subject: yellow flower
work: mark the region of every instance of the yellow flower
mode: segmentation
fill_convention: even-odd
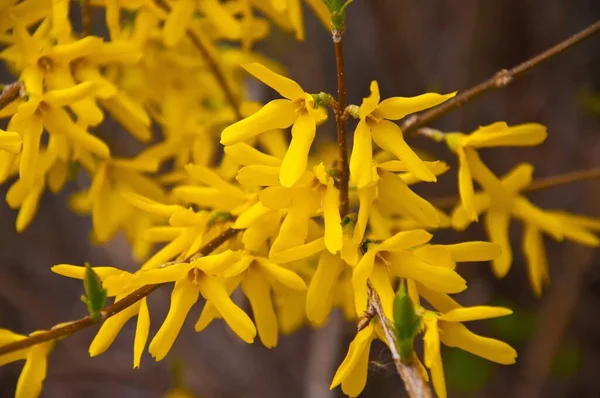
[[[94,357],[103,353],[110,347],[125,324],[134,316],[138,316],[134,341],[133,368],[139,368],[142,354],[145,348],[150,329],[150,317],[146,297],[104,321],[89,348],[90,357]],[[143,285],[134,274],[111,267],[93,267],[107,292],[107,297],[115,297],[116,303]],[[83,280],[85,276],[85,267],[66,264],[52,266],[51,271],[63,276]]]
[[[317,109],[313,97],[302,89],[296,82],[273,72],[258,63],[253,63],[242,66],[251,74],[280,93],[285,99],[272,100],[256,113],[226,128],[221,134],[221,144],[228,146],[244,141],[264,132],[275,129],[284,129],[292,126],[292,141],[282,162],[279,176],[281,185],[287,188],[292,187],[300,178],[306,169],[308,154],[316,133],[316,123],[323,119],[322,114]]]
[[[504,207],[496,207],[487,190],[473,195],[473,208],[476,215],[485,213],[484,225],[490,240],[502,246],[502,255],[494,260],[492,264],[495,275],[500,278],[505,276],[510,269],[512,262],[512,252],[509,236],[509,228],[511,216],[523,222],[525,226],[525,232],[523,236],[523,250],[528,261],[530,282],[536,294],[541,294],[542,283],[548,280],[548,267],[541,233],[543,232],[558,240],[568,239],[587,246],[597,247],[600,243],[597,237],[587,230],[588,226],[584,223],[578,222],[576,218],[566,217],[562,214],[543,210],[536,206],[519,193],[531,183],[532,179],[533,167],[529,164],[524,163],[517,166],[507,173],[501,180],[502,187],[508,194],[508,201]],[[458,230],[464,230],[472,221],[464,202],[454,209],[452,216],[452,226]]]
[[[401,129],[389,120],[398,120],[412,113],[435,106],[453,97],[456,93],[444,95],[429,93],[414,97],[392,97],[380,102],[379,86],[374,80],[370,85],[371,95],[363,100],[359,110],[360,120],[355,132],[353,149],[350,159],[350,165],[351,181],[361,188],[373,183],[372,166],[372,140],[383,149],[392,153],[405,164],[407,169],[415,176],[424,181],[436,181],[436,177],[427,167],[404,140]]]
[[[284,290],[279,289],[275,295],[301,292],[306,290],[306,285],[302,278],[292,271],[272,262],[265,258],[252,255],[245,252],[239,260],[223,271],[223,276],[234,282],[228,284],[228,291],[233,291],[237,285],[241,284],[242,291],[249,300],[257,330],[262,343],[268,348],[276,347],[278,340],[278,323],[271,296],[271,291],[275,291],[276,286],[282,286]],[[196,325],[196,331],[201,331],[208,325],[214,316],[218,315],[214,304],[208,302],[205,306],[199,320]]]
[[[147,271],[141,270],[137,274],[143,284],[153,284],[175,282],[171,297],[171,304],[168,315],[150,344],[149,351],[156,360],[161,360],[167,355],[175,340],[191,307],[196,303],[200,294],[214,305],[220,315],[236,334],[247,343],[252,343],[256,335],[256,328],[247,314],[232,301],[226,288],[223,278],[217,276],[224,268],[238,257],[237,253],[228,250],[219,254],[215,254],[198,258],[188,263],[180,263],[162,268],[152,269]]]
[[[411,249],[426,244],[433,236],[424,230],[413,230],[400,232],[380,243],[371,243],[367,241],[363,244],[367,249],[360,261],[354,268],[352,282],[354,290],[356,310],[359,315],[367,309],[367,282],[369,282],[380,296],[383,308],[388,318],[393,319],[392,312],[393,302],[395,294],[391,282],[391,277],[400,277],[412,279],[418,281],[435,290],[446,293],[457,293],[466,289],[466,281],[451,268],[435,265],[429,260],[410,250]]]
[[[0,356],[0,367],[6,364],[21,360],[25,360],[25,364],[18,379],[15,395],[16,398],[36,398],[41,394],[42,386],[47,374],[47,358],[54,345],[53,341],[38,344],[31,347]],[[12,332],[6,329],[0,329],[0,345],[12,343],[27,338],[27,336],[20,335]],[[34,332],[33,335],[40,332]]]
[[[471,220],[477,220],[477,213],[474,202],[474,192],[472,179],[476,180],[493,199],[496,207],[507,207],[509,201],[508,194],[498,179],[481,160],[476,150],[480,148],[501,147],[535,146],[543,142],[547,138],[546,126],[534,123],[523,124],[509,127],[505,122],[498,122],[487,126],[483,126],[468,135],[457,133],[445,134],[444,137],[450,149],[458,155],[459,163],[458,181],[459,185],[459,193],[468,215]]]
[[[477,335],[468,330],[461,322],[485,319],[509,315],[513,312],[508,309],[499,307],[478,306],[474,307],[457,308],[441,314],[431,311],[424,311],[423,322],[425,330],[424,339],[425,365],[430,369],[432,382],[438,398],[447,398],[446,389],[440,349],[440,339],[443,344],[452,347],[457,347],[494,362],[502,364],[512,364],[516,362],[517,353],[511,346],[501,341]]]

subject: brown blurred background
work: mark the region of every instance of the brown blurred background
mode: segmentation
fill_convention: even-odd
[[[373,78],[379,81],[383,98],[396,95],[411,96],[430,90],[446,92],[467,88],[493,75],[499,69],[511,67],[562,40],[600,18],[599,0],[355,0],[348,12],[345,39],[349,101],[359,104]],[[504,280],[495,281],[487,264],[471,264],[460,266],[470,288],[457,298],[465,305],[491,303],[514,307],[515,315],[502,320],[472,324],[472,330],[510,342],[520,353],[516,366],[498,366],[456,349],[442,351],[450,397],[600,397],[600,268],[598,252],[566,243],[558,244],[546,240],[552,281],[540,300],[531,293],[520,247],[521,225],[512,222],[515,259],[512,270]],[[132,370],[133,321],[104,355],[90,359],[86,350],[96,330],[86,330],[57,345],[52,355],[42,397],[161,397],[170,387],[169,363],[183,363],[185,384],[201,398],[330,398],[342,396],[339,389],[329,392],[328,385],[354,334],[355,326],[341,322],[336,313],[325,328],[314,332],[306,329],[280,339],[280,345],[274,350],[238,342],[221,322],[216,322],[206,331],[197,335],[192,327],[200,308],[194,309],[168,358],[158,364],[146,353],[140,370]],[[600,108],[589,97],[594,93],[600,97],[600,37],[595,37],[548,62],[504,89],[487,94],[434,124],[439,129],[467,132],[481,125],[505,119],[509,124],[533,121],[548,125],[549,138],[543,146],[530,149],[498,149],[483,152],[484,160],[500,175],[519,162],[527,160],[536,166],[535,177],[600,166]],[[80,283],[53,275],[48,267],[57,263],[113,265],[135,270],[126,242],[120,236],[104,247],[92,247],[88,242],[91,220],[77,216],[67,209],[68,190],[56,196],[46,193],[34,223],[20,236],[14,230],[15,214],[3,201],[0,205],[0,327],[25,333],[84,315],[84,307],[79,301]],[[335,67],[330,37],[316,19],[306,13],[307,41],[297,44],[292,37],[275,30],[268,41],[261,44],[260,50],[284,62],[291,74],[308,92],[335,91]],[[529,195],[538,205],[600,216],[600,184],[586,181]],[[399,397],[405,394],[384,345],[373,346],[371,371],[363,397]],[[0,368],[0,398],[13,396],[21,363]],[[153,332],[165,316],[170,292],[164,288],[150,297]],[[430,197],[456,192],[455,172],[451,171],[436,184],[419,190]],[[481,227],[475,224],[464,235],[446,232],[435,234],[438,243],[483,238]],[[443,148],[415,138],[412,143],[455,165],[453,157]],[[130,151],[124,140],[120,153]],[[12,79],[2,71],[1,82]]]

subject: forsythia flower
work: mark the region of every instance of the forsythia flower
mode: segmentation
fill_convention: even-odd
[[[508,194],[498,179],[481,160],[476,150],[480,148],[526,146],[534,146],[543,142],[547,136],[546,127],[539,124],[531,123],[509,127],[505,122],[498,122],[490,125],[481,127],[469,135],[461,133],[452,133],[443,135],[449,148],[457,154],[459,159],[459,193],[468,215],[471,220],[477,220],[477,213],[475,208],[473,196],[474,194],[472,178],[476,180],[494,199],[497,208],[501,206],[507,207],[509,201]]]
[[[20,360],[25,360],[25,364],[22,370],[17,383],[15,398],[37,398],[41,393],[43,381],[45,380],[47,373],[47,358],[54,345],[54,341],[50,341],[4,355],[0,356],[0,366]],[[0,345],[12,343],[27,338],[27,336],[17,334],[5,329],[0,329]],[[39,332],[35,332],[31,334],[34,335]]]
[[[271,71],[258,63],[253,63],[242,66],[251,74],[280,93],[285,99],[272,100],[256,113],[226,128],[221,134],[221,144],[227,146],[244,141],[264,132],[275,129],[285,129],[292,125],[292,139],[287,152],[282,161],[279,177],[282,186],[290,188],[298,181],[306,169],[308,154],[316,133],[316,124],[323,119],[323,115],[318,109],[312,96],[306,92],[294,81]]]
[[[360,188],[370,185],[373,181],[372,171],[372,140],[383,149],[392,153],[405,164],[407,169],[418,178],[424,181],[436,181],[436,177],[425,165],[404,140],[401,129],[389,120],[398,120],[412,113],[435,106],[453,97],[456,93],[444,95],[429,93],[410,98],[400,97],[389,98],[380,102],[379,86],[375,80],[370,85],[371,95],[363,100],[358,112],[360,120],[355,132],[353,149],[350,159],[351,180]]]

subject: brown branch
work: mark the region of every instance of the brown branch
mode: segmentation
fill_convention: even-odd
[[[600,31],[600,20],[560,43],[509,70],[502,69],[489,79],[475,86],[460,93],[452,99],[443,103],[439,106],[423,113],[407,118],[401,126],[404,133],[410,133],[421,127],[425,126],[455,109],[460,107],[479,95],[491,90],[504,87],[511,83],[514,78],[518,77],[558,54]]]
[[[81,12],[82,34],[83,37],[88,36],[92,34],[93,22],[93,11],[91,5],[91,0],[81,0]]]
[[[528,186],[524,188],[521,192],[533,192],[571,183],[600,178],[600,168],[593,168],[591,169],[582,170],[564,173],[558,175],[541,178],[534,181]],[[457,204],[460,198],[456,195],[449,195],[436,198],[428,199],[434,205],[441,208],[450,208]]]
[[[428,383],[423,378],[420,371],[417,366],[403,363],[397,348],[397,343],[394,331],[390,327],[386,317],[379,297],[376,291],[369,285],[368,289],[369,291],[370,305],[369,312],[374,311],[382,328],[396,368],[397,372],[403,380],[405,388],[410,398],[432,398],[432,393]]]
[[[349,212],[349,165],[347,147],[347,136],[346,131],[347,121],[347,117],[344,112],[346,107],[346,86],[345,65],[343,47],[343,31],[333,30],[333,39],[335,54],[337,73],[338,96],[337,103],[337,109],[334,110],[337,124],[337,135],[339,151],[339,165],[340,171],[339,180],[340,202],[340,213],[342,218],[346,216]]]
[[[22,82],[13,82],[15,83],[8,84],[4,86],[0,95],[0,110],[1,110],[20,97],[23,96],[24,87]]]
[[[0,346],[0,356],[23,349],[48,341],[64,337],[96,324],[89,315],[80,319],[58,327],[53,327],[49,330],[6,345]],[[124,310],[150,294],[165,284],[152,284],[143,286],[119,301],[107,306],[101,313],[104,320],[109,318]],[[196,255],[208,255],[222,244],[236,235],[240,230],[229,228],[210,241],[200,249]]]
[[[211,56],[210,52],[199,37],[195,33],[195,32],[188,28],[186,32],[187,36],[193,44],[199,51],[207,63],[209,69],[214,76],[218,84],[221,88],[237,119],[240,120],[243,118],[238,101],[236,97],[228,83],[225,75],[215,59]],[[164,0],[156,0],[157,5],[167,12],[171,12],[171,6]]]

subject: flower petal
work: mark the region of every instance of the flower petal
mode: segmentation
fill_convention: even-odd
[[[502,252],[500,256],[493,259],[493,270],[496,277],[501,278],[507,274],[512,264],[512,251],[510,243],[509,234],[510,215],[504,211],[491,209],[486,215],[484,222],[487,233],[491,241],[501,246]]]
[[[175,4],[165,21],[163,29],[163,36],[164,44],[168,47],[172,47],[176,45],[183,36],[190,22],[196,7],[196,2],[193,0],[178,0]]]
[[[546,254],[543,242],[543,238],[539,230],[533,224],[525,224],[523,239],[523,251],[527,260],[528,266],[528,272],[530,283],[536,295],[540,297],[542,290],[542,285],[548,281],[548,266]]]
[[[147,302],[145,297],[140,302],[140,309],[138,314],[138,318],[136,328],[134,342],[134,353],[133,368],[139,368],[142,354],[145,348],[149,333],[150,325],[150,317]]]
[[[466,242],[444,246],[450,251],[453,262],[471,262],[488,261],[501,256],[502,252],[502,247],[495,243],[480,241],[472,241],[470,242]]]
[[[304,98],[304,91],[298,83],[288,78],[273,72],[273,71],[258,63],[249,63],[241,66],[248,72],[261,81],[275,90],[284,97],[291,100],[300,98]]]
[[[281,284],[290,289],[296,291],[303,291],[307,290],[306,282],[295,272],[278,265],[263,258],[257,258],[256,260],[260,265],[263,272]]]
[[[250,269],[246,274],[242,280],[241,285],[244,294],[249,300],[251,307],[258,334],[264,346],[268,348],[272,348],[276,346],[278,341],[278,326],[276,317],[271,299],[271,288],[268,282],[258,269]]]
[[[354,140],[349,165],[351,181],[360,189],[372,184],[376,176],[373,169],[373,163],[372,152],[373,154],[372,143],[371,130],[365,119],[361,119],[356,128],[354,135]]]
[[[239,143],[225,147],[223,151],[241,165],[255,165],[272,166],[276,167],[281,165],[281,160],[274,156],[269,155],[259,151],[253,147],[245,143]]]
[[[387,239],[378,246],[377,247],[377,251],[386,251],[395,252],[422,245],[428,242],[432,239],[433,235],[422,229],[416,229],[418,230],[406,231],[402,231]]]
[[[367,327],[357,333],[357,334],[350,344],[347,355],[337,370],[330,387],[332,389],[343,382],[343,381],[349,377],[355,367],[362,363],[360,360],[365,350],[368,350],[373,339],[374,329],[373,323],[370,323]]]
[[[442,326],[441,341],[446,345],[452,347],[458,347],[473,354],[494,362],[506,365],[516,363],[517,352],[509,345],[498,340],[484,337],[474,334],[463,325],[459,323],[444,322]]]
[[[280,172],[280,181],[282,186],[288,188],[292,187],[302,176],[306,169],[308,155],[316,133],[316,122],[310,115],[305,114],[298,117],[294,123],[292,129],[292,139],[290,145],[282,162]]]
[[[380,99],[380,95],[378,83],[375,81],[370,82],[370,95],[364,98],[361,105],[359,109],[359,115],[361,119],[364,119],[374,111],[379,103]]]
[[[474,202],[474,190],[471,172],[464,149],[462,147],[457,149],[457,153],[459,160],[458,182],[459,186],[459,192],[463,208],[470,221],[478,221],[478,214],[477,214]]]
[[[377,110],[383,118],[390,120],[399,120],[410,114],[438,105],[455,96],[456,92],[447,94],[427,93],[413,97],[394,97],[383,100],[377,107]]]
[[[355,305],[357,314],[362,314],[367,308],[367,282],[373,271],[375,264],[375,257],[378,252],[371,250],[366,252],[354,268],[352,276],[352,284],[354,291]]]
[[[332,254],[327,251],[323,251],[320,256],[317,268],[310,282],[307,293],[306,300],[306,315],[310,322],[315,326],[322,325],[325,321],[331,310],[333,304],[335,289],[339,277],[345,267],[344,263],[339,257]]]
[[[288,263],[294,261],[310,257],[320,252],[325,249],[325,243],[324,238],[319,238],[317,239],[305,244],[281,251],[270,254],[269,259],[275,263],[280,264]]]
[[[475,306],[473,307],[459,308],[447,312],[439,316],[440,320],[451,322],[463,322],[493,318],[509,315],[513,313],[513,311],[507,308],[487,306]]]
[[[92,357],[99,355],[106,351],[112,344],[120,331],[128,320],[137,315],[140,307],[138,302],[115,315],[107,319],[102,325],[89,347],[89,355]]]
[[[41,393],[43,381],[45,380],[47,372],[47,357],[49,349],[49,344],[40,344],[29,349],[24,367],[19,377],[16,388],[15,397],[20,398],[37,398]]]
[[[545,126],[535,123],[527,123],[509,127],[495,131],[489,132],[478,130],[471,134],[466,138],[465,145],[475,148],[501,147],[516,146],[533,146],[538,145],[544,141],[547,137],[547,130]]]
[[[377,196],[377,189],[376,185],[371,187],[367,187],[358,190],[359,200],[359,210],[352,240],[354,244],[360,244],[363,240],[370,216],[373,203]]]
[[[343,241],[343,233],[340,214],[340,193],[331,182],[327,187],[323,201],[323,213],[325,232],[325,242],[327,250],[333,254],[336,253],[342,249]]]
[[[489,195],[495,207],[509,208],[511,204],[511,198],[499,179],[481,160],[477,152],[473,149],[469,148],[465,148],[466,159],[473,177],[483,188]]]
[[[466,289],[466,281],[457,273],[453,270],[449,268],[432,265],[420,259],[413,253],[406,251],[391,253],[389,267],[396,276],[413,279],[434,290],[444,293],[457,293]]]
[[[425,333],[423,339],[424,344],[425,360],[425,364],[428,368],[432,368],[434,365],[436,360],[440,355],[440,340],[438,326],[438,320],[436,316],[431,313],[426,313],[423,319],[425,326]]]
[[[393,312],[393,308],[395,296],[396,295],[392,286],[392,281],[387,269],[384,265],[376,263],[369,278],[370,283],[379,296],[385,316],[390,320],[394,320]]]

